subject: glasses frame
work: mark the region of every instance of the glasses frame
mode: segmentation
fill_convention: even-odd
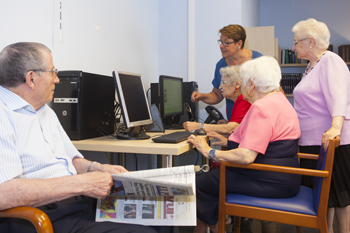
[[[220,86],[226,85],[225,84],[229,81],[227,80],[223,81],[221,81],[220,84]]]
[[[303,41],[311,38],[303,38],[305,39],[301,39],[297,41],[294,41],[293,40],[294,46],[298,46],[296,45],[301,41]]]
[[[58,69],[54,69],[52,70],[30,70],[28,71],[39,72],[48,72],[55,73],[57,77],[58,73]]]
[[[220,40],[217,41],[220,46],[221,44],[225,47],[226,47],[233,43],[237,43],[235,41],[231,42],[224,42]]]

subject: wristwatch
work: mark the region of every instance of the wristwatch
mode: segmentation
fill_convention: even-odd
[[[209,152],[209,159],[215,160],[214,159],[214,158],[216,154],[216,149],[211,149]]]
[[[200,128],[201,129],[203,129],[204,125],[204,123],[201,123]]]

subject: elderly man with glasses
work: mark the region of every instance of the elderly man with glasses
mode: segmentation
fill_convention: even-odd
[[[0,191],[0,210],[21,206],[32,206],[41,209],[49,216],[55,232],[119,232],[157,232],[152,228],[143,226],[108,222],[95,222],[96,200],[106,197],[109,193],[113,182],[111,174],[119,174],[127,171],[124,167],[115,165],[102,164],[84,159],[82,155],[73,145],[61,125],[53,110],[45,104],[52,100],[55,86],[59,81],[50,50],[44,45],[37,43],[22,42],[9,45],[0,52]],[[0,232],[35,232],[34,226],[25,221],[0,218]],[[167,232],[174,230],[170,227],[161,227],[156,230]]]

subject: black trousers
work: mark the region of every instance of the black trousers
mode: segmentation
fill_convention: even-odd
[[[146,233],[178,233],[178,228],[170,226],[152,227],[137,225],[108,222],[95,222],[96,205],[97,201],[93,198],[81,196],[64,200],[39,207],[38,208],[44,211],[49,217],[52,223],[53,227],[55,233],[134,233],[139,232]],[[0,232],[19,233],[35,233],[36,231],[33,225],[29,221],[18,219],[14,219],[0,218]]]

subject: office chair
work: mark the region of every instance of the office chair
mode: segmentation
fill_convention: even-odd
[[[333,164],[335,148],[339,146],[340,142],[339,138],[328,141],[330,142],[326,153],[321,145],[320,155],[298,153],[299,158],[314,159],[318,160],[316,170],[312,169],[306,169],[290,167],[268,165],[264,164],[254,164],[244,165],[221,161],[220,170],[219,214],[218,226],[219,233],[223,233],[225,229],[225,215],[240,216],[236,218],[235,233],[240,233],[240,223],[241,217],[244,217],[297,226],[297,232],[301,233],[301,227],[316,228],[322,233],[327,233],[327,211],[330,185],[331,181]],[[315,176],[314,189],[305,186],[301,186],[299,192],[295,197],[289,198],[263,198],[231,193],[226,194],[226,167],[235,167],[287,173],[304,175]]]
[[[40,233],[53,233],[53,230],[51,222],[48,216],[44,212],[39,209],[31,207],[16,207],[11,209],[1,210],[0,213],[0,217],[3,218],[17,218],[24,219],[29,221],[34,225],[37,232]]]

